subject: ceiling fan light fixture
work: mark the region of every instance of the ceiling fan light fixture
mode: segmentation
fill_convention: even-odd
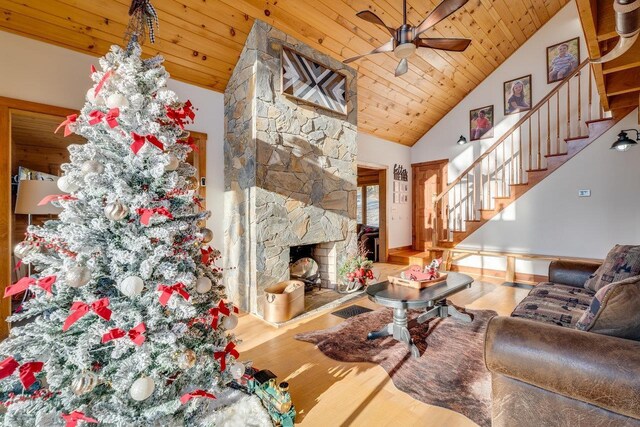
[[[394,55],[399,59],[404,59],[408,58],[414,54],[416,50],[417,46],[413,43],[405,43],[397,46],[394,50]]]

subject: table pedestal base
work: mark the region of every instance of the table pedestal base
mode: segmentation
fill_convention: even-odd
[[[386,325],[379,330],[368,333],[367,339],[370,340],[391,336],[398,341],[403,342],[407,345],[413,357],[418,358],[420,354],[411,337],[408,327],[407,308],[394,308],[393,313],[393,322]],[[471,316],[465,313],[458,311],[454,306],[447,303],[448,302],[444,300],[438,302],[435,306],[421,314],[416,319],[419,325],[434,317],[446,318],[450,316],[458,320],[465,322],[471,322]]]

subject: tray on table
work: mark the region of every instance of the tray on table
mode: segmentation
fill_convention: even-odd
[[[388,281],[395,285],[405,286],[420,289],[439,284],[447,280],[447,273],[440,273],[440,275],[438,278],[429,280],[414,280],[402,278],[400,275],[392,275],[388,276]],[[406,270],[407,272],[411,270]]]

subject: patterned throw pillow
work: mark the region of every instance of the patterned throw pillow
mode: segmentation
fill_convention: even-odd
[[[598,292],[603,287],[607,285],[633,276],[640,275],[640,246],[624,245],[616,245],[608,254],[604,262],[589,279],[585,282],[584,287],[594,292]]]
[[[581,316],[576,325],[576,329],[629,339],[640,340],[640,276],[635,276],[602,287],[596,294],[588,310]]]

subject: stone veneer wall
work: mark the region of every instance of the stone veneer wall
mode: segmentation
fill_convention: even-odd
[[[265,287],[289,278],[289,247],[308,244],[331,243],[328,247],[335,247],[337,264],[356,251],[356,212],[357,144],[356,71],[304,44],[263,22],[256,20],[225,92],[225,217],[224,278],[229,298],[245,310],[261,314],[262,310],[260,302]],[[281,53],[283,44],[311,59],[347,76],[348,107],[346,116],[286,97],[281,92]],[[336,266],[326,267],[333,272]]]

